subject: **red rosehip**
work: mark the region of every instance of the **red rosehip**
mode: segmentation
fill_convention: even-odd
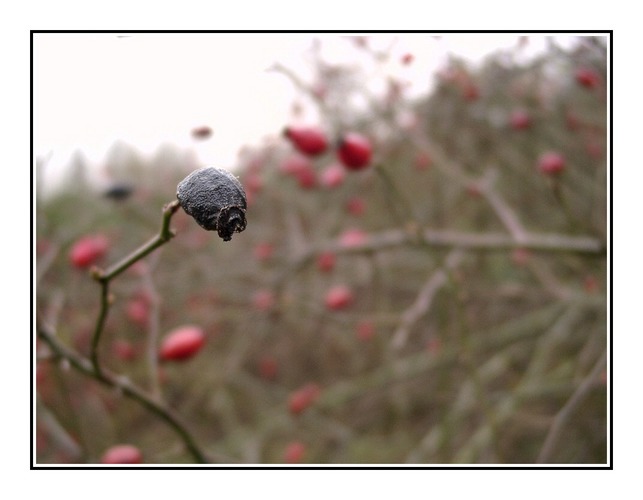
[[[141,452],[136,446],[125,444],[112,446],[112,447],[105,451],[101,458],[101,463],[106,464],[138,464],[142,463],[143,457]]]
[[[405,53],[402,57],[401,60],[402,64],[407,65],[411,64],[413,62],[414,58],[413,54],[409,53]]]
[[[360,170],[365,168],[370,164],[372,153],[372,148],[370,140],[362,135],[354,132],[350,132],[343,135],[340,141],[337,153],[339,159],[344,166],[351,170]]]
[[[356,330],[357,338],[362,341],[367,341],[371,340],[374,336],[376,331],[375,330],[375,325],[372,321],[368,320],[364,320],[357,323]]]
[[[115,355],[120,359],[125,361],[129,361],[133,360],[136,356],[136,350],[132,344],[128,341],[123,339],[119,339],[113,342],[112,347]]]
[[[324,187],[330,188],[334,188],[340,186],[344,181],[346,176],[346,172],[342,166],[338,164],[331,164],[322,171],[321,176],[321,182]]]
[[[560,154],[556,152],[547,152],[542,154],[538,161],[538,167],[543,174],[550,175],[556,175],[560,173],[564,170],[565,166],[565,158]]]
[[[106,237],[102,235],[82,237],[74,243],[70,251],[69,257],[73,266],[80,269],[89,267],[106,254],[108,247],[108,241]]]
[[[426,346],[427,351],[431,354],[437,354],[441,350],[442,344],[439,338],[433,337],[427,341]]]
[[[363,198],[356,196],[349,199],[346,204],[346,209],[351,215],[358,216],[362,216],[366,209],[366,203]]]
[[[320,253],[317,259],[317,266],[320,271],[325,272],[330,272],[335,267],[336,261],[336,255],[331,252],[324,252]]]
[[[315,383],[307,383],[290,394],[288,400],[288,407],[290,412],[294,415],[298,415],[313,404],[321,393],[320,387]]]
[[[509,120],[510,126],[515,130],[523,130],[528,129],[531,125],[531,117],[526,111],[522,110],[516,110],[511,113]]]
[[[325,152],[328,146],[328,142],[325,132],[316,127],[302,127],[291,126],[284,129],[284,134],[290,141],[297,150],[304,154],[311,156],[316,156]]]
[[[262,378],[269,380],[273,380],[276,378],[278,371],[278,364],[276,360],[271,356],[266,355],[259,360],[258,367],[259,373]]]
[[[415,158],[414,164],[416,169],[421,171],[426,170],[431,166],[432,162],[432,158],[428,152],[419,152]]]
[[[257,260],[261,262],[264,262],[268,260],[273,256],[274,252],[274,247],[271,243],[267,242],[263,242],[258,244],[254,247],[254,255]]]
[[[480,92],[478,88],[475,84],[471,83],[467,83],[462,90],[464,99],[471,102],[477,100],[480,96]]]
[[[325,303],[328,309],[333,310],[338,310],[343,309],[351,305],[354,300],[354,295],[351,289],[344,285],[335,285],[328,290],[325,297]]]
[[[513,250],[511,254],[511,259],[515,265],[520,266],[525,266],[529,261],[531,257],[531,253],[528,249],[519,247]]]
[[[590,68],[578,68],[575,74],[575,78],[578,84],[584,87],[591,89],[595,88],[599,85],[600,81],[600,77],[597,72]]]
[[[293,154],[284,159],[280,166],[280,171],[285,175],[289,175],[296,176],[300,171],[314,168],[312,164],[310,159],[300,154]]]
[[[150,306],[148,302],[144,299],[140,298],[136,298],[129,301],[126,307],[126,314],[129,319],[133,322],[137,324],[142,327],[146,327],[149,322],[150,310]]]
[[[293,464],[302,462],[303,458],[305,454],[305,445],[298,441],[294,441],[289,443],[286,447],[284,454],[284,461],[287,463]]]
[[[260,311],[265,311],[269,310],[274,306],[275,300],[274,294],[269,290],[259,290],[254,293],[252,301],[255,308]]]
[[[346,229],[339,237],[339,242],[341,247],[348,248],[363,245],[368,239],[368,234],[360,229],[353,228],[351,229]]]
[[[314,189],[317,185],[317,176],[315,171],[313,167],[309,166],[310,167],[303,168],[296,172],[295,176],[299,185],[303,189]]]
[[[161,344],[160,353],[160,359],[167,361],[183,361],[191,358],[201,350],[205,343],[205,333],[201,328],[196,326],[187,325],[175,329],[166,335]]]

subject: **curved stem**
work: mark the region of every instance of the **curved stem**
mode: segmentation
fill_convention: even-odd
[[[38,334],[50,347],[56,355],[68,361],[70,365],[80,372],[108,386],[119,389],[124,395],[137,402],[166,422],[181,438],[189,452],[198,463],[208,463],[205,453],[199,448],[194,439],[176,414],[170,409],[164,406],[124,377],[120,377],[104,369],[97,371],[94,362],[83,357],[65,346],[50,332],[42,328],[38,328]]]
[[[99,343],[106,321],[111,301],[109,294],[109,284],[111,280],[156,249],[164,244],[174,237],[175,233],[169,228],[171,218],[180,206],[178,199],[164,205],[162,223],[159,233],[147,242],[127,256],[111,266],[106,270],[102,270],[94,268],[92,271],[92,277],[101,284],[101,301],[99,314],[92,339],[91,353],[90,357],[94,371],[98,376],[102,375],[99,361],[98,352]]]

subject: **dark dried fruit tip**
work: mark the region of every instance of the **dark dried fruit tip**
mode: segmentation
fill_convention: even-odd
[[[242,232],[246,227],[246,217],[247,201],[245,192],[239,180],[228,171],[214,167],[205,167],[193,172],[177,185],[177,197],[181,206],[187,214],[191,215],[201,227],[207,230],[216,230],[219,236],[225,241],[230,241],[234,232]]]

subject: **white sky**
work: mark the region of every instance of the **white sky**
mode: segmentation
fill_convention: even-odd
[[[214,164],[229,168],[234,164],[239,149],[245,144],[256,145],[265,135],[278,133],[289,120],[294,94],[292,85],[284,75],[266,70],[276,62],[280,62],[306,78],[310,68],[305,57],[314,35],[304,34],[134,34],[127,38],[112,34],[37,34],[34,40],[34,144],[36,157],[50,156],[45,183],[51,181],[66,164],[74,151],[81,150],[92,164],[99,165],[110,146],[118,139],[130,144],[145,154],[152,154],[163,142],[194,150],[200,163]],[[444,36],[438,39],[428,34],[386,34],[370,37],[371,45],[386,47],[394,40],[390,69],[415,84],[411,92],[426,91],[435,69],[442,64],[450,51],[475,61],[498,49],[515,45],[518,35],[465,34]],[[352,43],[339,35],[320,35],[325,59],[335,62],[353,62],[365,67],[365,59]],[[193,127],[208,124],[215,132],[208,141],[196,141],[189,135]],[[544,37],[532,36],[525,50],[532,54],[544,48]],[[399,65],[399,56],[409,51],[416,57],[410,66]]]

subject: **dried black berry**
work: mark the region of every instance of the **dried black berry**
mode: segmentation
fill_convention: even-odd
[[[247,202],[244,190],[238,179],[226,170],[213,167],[205,167],[193,172],[177,185],[177,197],[182,208],[195,219],[200,226],[207,230],[216,230],[219,236],[225,241],[231,240],[232,234],[236,232],[242,232],[246,227],[246,216]]]

